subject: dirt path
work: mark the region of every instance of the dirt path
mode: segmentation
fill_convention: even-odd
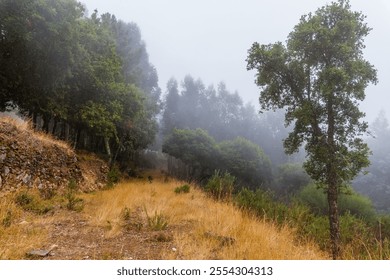
[[[90,224],[87,217],[81,213],[70,213],[67,215],[63,215],[63,218],[45,226],[49,233],[47,243],[49,247],[54,244],[58,246],[45,259],[53,260],[110,259],[161,259],[161,253],[166,250],[172,250],[173,246],[171,238],[165,238],[172,235],[167,231],[156,232],[148,231],[140,231],[132,229],[127,229],[119,233],[114,237],[107,236],[107,228],[94,226]]]

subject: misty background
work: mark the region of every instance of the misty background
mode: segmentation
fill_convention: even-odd
[[[245,102],[250,102],[258,108],[258,102],[259,90],[254,82],[254,73],[246,70],[247,51],[255,40],[261,44],[267,44],[279,41],[284,42],[302,15],[312,12],[332,1],[320,0],[308,0],[296,1],[280,0],[268,1],[264,0],[224,1],[209,1],[203,0],[191,1],[169,0],[165,1],[135,0],[126,1],[118,0],[82,0],[90,15],[96,8],[100,14],[107,12],[126,22],[134,22],[139,26],[152,64],[156,67],[159,79],[159,85],[164,95],[168,80],[173,77],[180,81],[188,74],[192,75],[195,79],[200,78],[206,85],[217,84],[222,81],[233,91],[237,91]],[[366,98],[361,108],[366,114],[367,121],[371,123],[378,115],[380,110],[384,110],[388,119],[390,115],[388,108],[390,87],[390,59],[388,55],[388,46],[390,42],[390,35],[388,31],[390,24],[390,2],[383,0],[366,1],[362,0],[350,0],[352,10],[360,11],[367,16],[366,23],[373,29],[366,39],[365,57],[378,71],[379,84],[367,87]]]

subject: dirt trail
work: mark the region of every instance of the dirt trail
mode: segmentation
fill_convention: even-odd
[[[62,216],[63,217],[50,224],[46,224],[46,229],[48,232],[47,247],[56,244],[58,247],[52,251],[50,255],[43,259],[55,260],[110,259],[161,259],[161,252],[168,250],[172,250],[173,246],[172,241],[162,240],[158,236],[170,236],[171,234],[167,231],[163,231],[158,233],[150,231],[140,231],[128,229],[119,233],[113,237],[107,236],[108,230],[105,228],[91,225],[85,214],[72,212]]]

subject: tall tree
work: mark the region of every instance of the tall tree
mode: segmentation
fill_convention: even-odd
[[[261,89],[260,102],[263,109],[286,108],[285,120],[287,125],[294,124],[294,129],[284,141],[285,151],[290,154],[296,152],[303,143],[308,156],[304,166],[307,172],[327,193],[331,245],[333,259],[340,258],[340,237],[338,203],[338,197],[343,188],[347,184],[365,167],[369,165],[369,148],[360,137],[367,130],[367,124],[360,120],[364,115],[359,109],[358,105],[365,97],[365,88],[370,82],[376,83],[376,71],[371,64],[363,58],[364,39],[371,30],[365,22],[365,16],[359,12],[353,12],[348,0],[339,0],[319,9],[313,14],[304,15],[289,35],[286,46],[279,42],[268,45],[253,44],[248,54],[247,63],[247,70],[257,69],[256,83]]]

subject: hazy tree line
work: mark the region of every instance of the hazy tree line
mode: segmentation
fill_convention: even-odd
[[[160,92],[156,70],[149,62],[145,46],[141,39],[140,29],[133,23],[126,23],[109,14],[98,15],[96,10],[90,17],[86,16],[84,7],[76,0],[0,0],[0,109],[16,108],[32,120],[34,126],[72,143],[75,147],[108,154],[110,159],[117,156],[131,156],[136,150],[144,148],[153,142],[157,128],[156,115],[159,111]]]
[[[390,213],[390,147],[389,143],[390,135],[390,126],[384,112],[382,111],[370,126],[371,136],[367,138],[367,142],[370,148],[372,153],[369,159],[371,164],[367,169],[365,174],[360,175],[353,183],[354,188],[361,193],[371,198],[374,204],[375,208],[383,212]]]
[[[161,122],[161,130],[163,141],[162,150],[186,163],[191,169],[190,175],[191,179],[201,179],[210,178],[215,170],[227,171],[248,187],[255,187],[262,186],[268,188],[278,183],[275,179],[280,172],[285,173],[293,172],[294,167],[286,168],[283,164],[300,161],[301,155],[292,157],[285,155],[282,144],[282,139],[287,136],[288,131],[283,122],[283,112],[279,111],[259,114],[251,104],[245,104],[237,92],[230,92],[222,81],[216,88],[212,85],[206,87],[200,78],[196,80],[188,74],[180,84],[173,77],[168,83],[164,103],[164,109]]]

